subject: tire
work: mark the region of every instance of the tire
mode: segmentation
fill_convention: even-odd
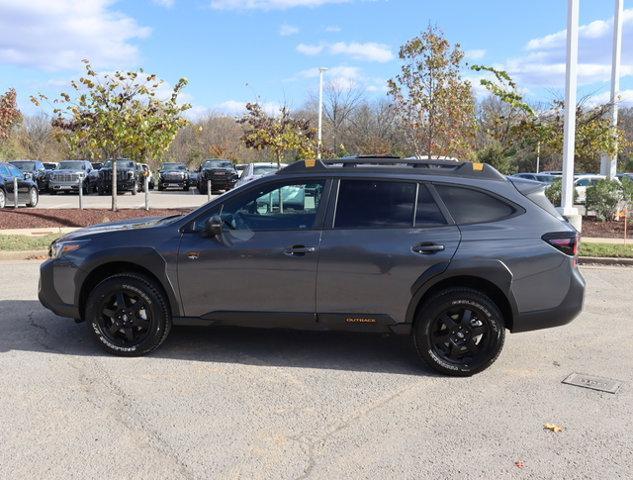
[[[136,183],[135,183],[132,188],[131,190],[131,194],[133,195],[137,195],[138,191],[138,187]]]
[[[90,293],[86,302],[85,317],[98,343],[109,353],[120,356],[139,356],[147,354],[160,346],[167,337],[171,329],[172,321],[166,297],[153,281],[141,275],[133,273],[112,275],[97,285]],[[118,304],[122,294],[123,298],[123,309]],[[139,310],[134,308],[139,301],[142,305]]]
[[[50,190],[49,193],[49,195],[56,195],[57,193],[58,192],[54,190]]]
[[[446,375],[464,377],[473,375],[489,367],[500,355],[505,339],[505,329],[503,316],[497,305],[485,293],[469,288],[450,288],[439,292],[427,300],[422,306],[416,318],[413,331],[414,345],[419,357],[435,370]]]
[[[6,195],[4,190],[2,189],[0,189],[0,209],[1,209],[5,208],[6,204]]]
[[[190,189],[191,188],[187,185],[185,185],[182,190],[185,191],[189,191]]]
[[[27,207],[36,207],[39,201],[39,193],[37,189],[38,188],[32,187],[29,189],[28,196],[28,200],[26,204]]]
[[[163,191],[164,189],[164,188],[159,182],[158,187],[158,191]]]

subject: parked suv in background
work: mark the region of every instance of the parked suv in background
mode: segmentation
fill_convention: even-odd
[[[158,183],[157,187],[159,191],[171,188],[175,188],[186,191],[190,189],[191,184],[189,171],[188,171],[186,166],[182,163],[174,162],[166,162],[168,163],[163,163],[158,173]]]
[[[81,178],[83,188],[86,192],[90,190],[89,185],[89,176],[93,169],[92,164],[86,160],[65,160],[60,162],[55,170],[51,172],[48,178],[48,185],[49,193],[54,194],[61,192],[79,192],[79,179]]]
[[[565,325],[581,311],[585,282],[575,263],[579,236],[571,225],[562,219],[545,196],[543,186],[532,181],[507,178],[489,165],[458,162],[356,157],[328,162],[298,162],[221,196],[185,216],[129,220],[78,230],[51,244],[51,259],[42,264],[39,300],[56,314],[87,321],[98,342],[110,353],[128,356],[149,353],[165,340],[173,324],[231,325],[411,334],[419,356],[443,374],[466,376],[491,366],[502,350],[506,329],[515,332]]]
[[[279,164],[268,162],[258,162],[247,164],[235,186],[239,186],[250,182],[261,177],[275,172],[282,168],[284,168],[288,165],[284,163]]]
[[[135,196],[139,190],[139,181],[142,181],[138,173],[136,162],[128,159],[116,159],[117,175],[117,194],[129,191]],[[108,160],[103,165],[99,171],[99,177],[97,185],[97,192],[101,195],[110,194],[112,191],[112,160]]]
[[[14,179],[17,178],[18,182],[18,205],[23,204],[29,207],[34,207],[38,204],[39,198],[39,193],[37,183],[31,178],[27,176],[17,167],[9,163],[0,163],[0,210],[8,205],[14,206]]]
[[[47,181],[46,170],[44,165],[42,161],[36,160],[18,160],[14,161],[10,161],[9,163],[17,167],[24,173],[31,175],[31,177],[37,184],[39,191],[45,191],[47,187]]]
[[[234,187],[238,179],[238,173],[233,163],[229,160],[213,159],[205,161],[200,168],[197,183],[198,191],[202,194],[207,194],[208,184],[209,179],[211,182],[212,193],[222,190],[229,190]]]

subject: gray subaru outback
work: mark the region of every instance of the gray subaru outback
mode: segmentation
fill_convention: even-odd
[[[50,258],[41,267],[39,298],[43,305],[59,315],[87,322],[97,341],[110,353],[127,356],[146,354],[161,345],[173,325],[227,325],[391,333],[411,336],[418,355],[440,373],[459,376],[472,375],[490,366],[501,353],[506,331],[519,332],[568,324],[582,309],[585,282],[577,266],[578,232],[554,210],[539,182],[505,177],[489,165],[465,162],[412,160],[382,157],[357,157],[328,161],[300,162],[231,191],[187,215],[163,218],[129,220],[85,228],[60,238],[51,245]]]

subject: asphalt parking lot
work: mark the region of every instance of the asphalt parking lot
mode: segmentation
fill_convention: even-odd
[[[173,190],[163,191],[154,190],[150,192],[150,208],[160,209],[165,208],[195,208],[200,206],[208,201],[207,195],[200,195],[196,189],[192,189],[188,192],[178,191]],[[51,195],[43,192],[39,199],[38,208],[76,208],[79,204],[78,194],[61,194]],[[145,204],[145,197],[144,193],[133,195],[129,193],[118,195],[118,208],[144,208]],[[111,196],[87,195],[83,195],[83,204],[84,208],[104,208],[106,209],[111,207]],[[7,204],[12,205],[10,198]],[[214,199],[217,195],[212,196]]]
[[[626,287],[633,282],[633,268],[583,268],[588,284],[584,313],[567,327],[508,336],[502,357],[488,371],[468,379],[441,378],[419,363],[403,338],[357,334],[290,332],[208,328],[176,328],[159,351],[146,358],[125,359],[105,356],[93,342],[85,325],[54,316],[36,302],[38,262],[8,262],[1,265],[6,274],[0,298],[0,478],[200,479],[233,478],[296,479],[302,478],[441,479],[598,479],[631,479],[631,454],[633,450],[633,301]],[[572,372],[600,375],[625,382],[616,395],[560,384]],[[564,428],[557,434],[542,428],[548,421]]]

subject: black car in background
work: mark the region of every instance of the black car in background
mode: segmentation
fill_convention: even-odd
[[[235,185],[239,176],[234,164],[230,160],[214,159],[208,159],[200,166],[197,182],[197,188],[201,194],[207,194],[208,182],[210,180],[212,193],[222,190],[231,190]]]
[[[167,162],[162,165],[158,173],[158,178],[157,187],[159,191],[171,188],[176,188],[184,191],[188,191],[192,185],[189,172],[183,163],[175,162]]]
[[[30,174],[33,180],[37,183],[39,191],[45,191],[47,187],[47,179],[46,170],[44,165],[42,161],[36,160],[17,160],[8,162],[13,165],[19,169],[24,173]]]
[[[0,209],[8,205],[14,205],[14,179],[18,179],[18,204],[24,204],[28,207],[35,207],[39,200],[39,191],[36,182],[17,167],[10,163],[0,163]]]
[[[131,192],[135,196],[142,187],[143,177],[139,174],[136,162],[128,159],[116,159],[117,177],[117,193]],[[112,168],[113,164],[112,160],[108,160],[103,165],[99,171],[97,186],[97,191],[99,195],[111,194],[112,190]]]

